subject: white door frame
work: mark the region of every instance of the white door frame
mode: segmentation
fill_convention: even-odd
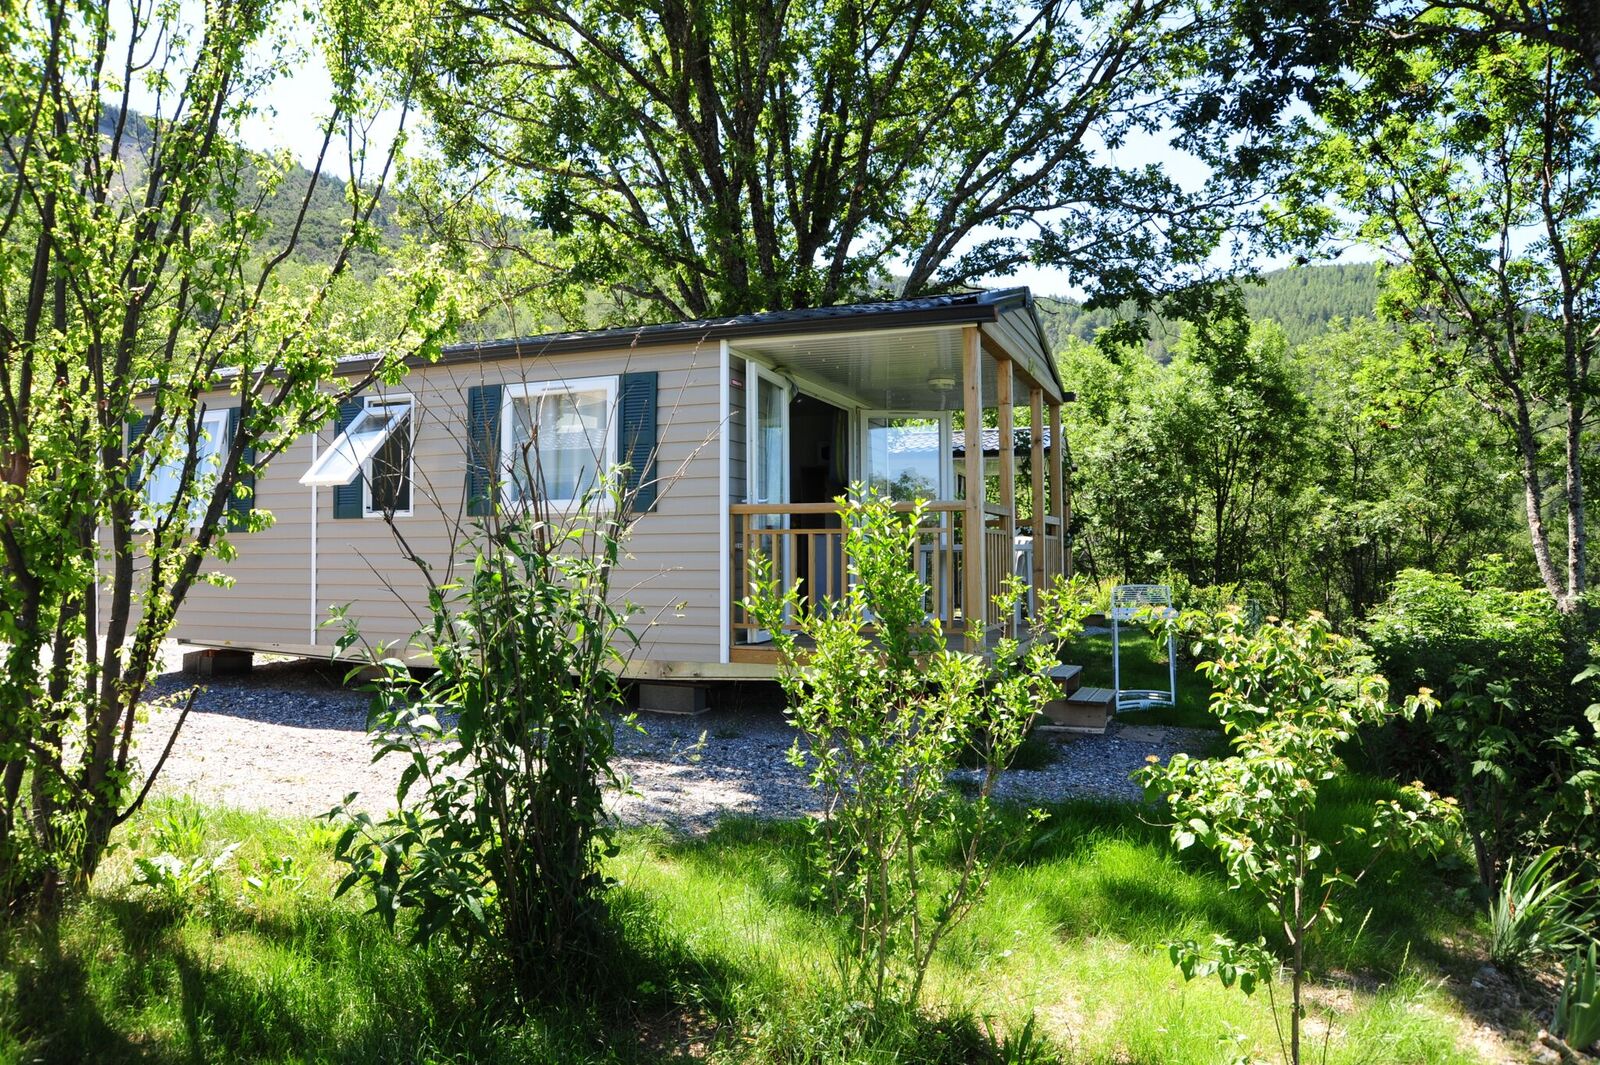
[[[793,387],[783,378],[753,360],[747,363],[748,392],[749,400],[746,417],[746,502],[753,504],[783,504],[790,502],[791,490],[790,458],[791,454],[789,406],[793,396]],[[760,461],[764,434],[761,425],[762,387],[775,388],[780,396],[781,426],[779,431],[778,486],[763,484],[767,467]],[[776,538],[785,546],[779,550],[783,557],[773,561],[782,572],[782,588],[789,588],[793,582],[794,561],[785,538]],[[788,528],[789,515],[752,515],[749,520],[755,528]],[[752,643],[766,643],[773,638],[767,630],[752,630],[747,638]]]

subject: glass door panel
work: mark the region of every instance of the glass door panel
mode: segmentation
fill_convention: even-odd
[[[863,417],[864,433],[863,451],[865,483],[899,502],[918,498],[933,500],[949,498],[950,449],[949,416],[943,413],[923,414],[905,414],[886,412],[870,412]]]
[[[749,375],[752,388],[752,412],[748,444],[748,503],[779,506],[790,500],[789,408],[790,392],[782,380],[752,362]],[[772,564],[774,576],[780,581],[780,592],[792,583],[793,562],[788,541],[789,515],[781,513],[757,514],[749,516],[749,527],[753,533],[751,549],[765,554]],[[750,634],[750,642],[767,642],[772,638],[769,632],[758,630]]]
[[[910,412],[878,411],[862,415],[862,471],[865,485],[898,502],[949,500],[952,496],[953,471],[950,417],[947,412]],[[918,575],[924,586],[928,612],[949,623],[957,602],[957,574],[960,566],[961,546],[954,537],[952,514],[936,512],[927,516],[918,539],[917,558]]]

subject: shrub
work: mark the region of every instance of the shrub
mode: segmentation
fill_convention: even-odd
[[[993,659],[949,650],[939,620],[924,611],[928,594],[915,569],[921,505],[912,513],[896,513],[894,503],[873,493],[840,501],[850,582],[843,601],[815,608],[793,588],[780,596],[767,560],[755,560],[757,579],[746,607],[772,635],[781,657],[780,680],[788,698],[790,719],[805,739],[790,754],[822,796],[823,816],[814,823],[813,856],[823,896],[853,932],[839,959],[845,993],[880,1020],[914,1014],[928,968],[942,941],[975,904],[984,889],[996,844],[989,797],[999,776],[1022,744],[1034,715],[1054,693],[1047,671],[1057,664],[1059,644],[1077,634],[1087,608],[1080,589],[1062,582],[1038,595],[1031,643],[1007,636],[993,650]],[[948,777],[963,759],[981,766],[982,777],[969,803],[949,788]],[[999,616],[1007,617],[1024,589],[1013,580],[999,600]],[[935,853],[946,834],[955,839],[953,856]]]
[[[1147,789],[1166,799],[1172,819],[1171,837],[1178,850],[1203,845],[1222,861],[1230,888],[1256,898],[1282,935],[1245,944],[1219,935],[1207,948],[1190,939],[1169,945],[1169,954],[1186,979],[1211,974],[1249,994],[1262,985],[1271,993],[1271,976],[1280,959],[1292,978],[1287,1038],[1280,1048],[1284,1060],[1299,1065],[1301,1059],[1302,989],[1313,938],[1339,922],[1338,897],[1367,876],[1387,848],[1430,850],[1445,844],[1456,810],[1419,785],[1402,790],[1402,798],[1379,803],[1370,823],[1340,825],[1338,834],[1323,838],[1315,829],[1322,786],[1345,771],[1336,751],[1361,727],[1390,715],[1387,681],[1375,673],[1360,644],[1336,633],[1320,614],[1303,620],[1253,626],[1237,608],[1220,615],[1184,614],[1178,622],[1194,639],[1196,652],[1209,658],[1199,667],[1213,682],[1212,709],[1222,723],[1231,752],[1226,758],[1198,759],[1179,753],[1165,765],[1155,762],[1137,775]],[[1342,843],[1346,860],[1353,845],[1360,856],[1348,866],[1335,855],[1334,843]],[[1424,710],[1431,701],[1425,691],[1406,700],[1409,708]]]
[[[1568,624],[1544,591],[1517,592],[1501,587],[1501,570],[1491,561],[1478,567],[1466,580],[1413,570],[1401,573],[1388,600],[1372,617],[1366,630],[1381,670],[1397,683],[1427,685],[1439,693],[1443,709],[1429,717],[1404,719],[1369,737],[1366,746],[1387,770],[1404,780],[1416,776],[1460,798],[1482,885],[1492,893],[1497,890],[1510,854],[1569,843],[1571,857],[1600,851],[1600,803],[1600,759],[1595,742],[1600,733],[1600,714],[1586,713],[1589,678],[1580,675],[1569,654],[1575,642]]]
[[[431,585],[431,624],[414,638],[414,648],[431,656],[437,669],[419,680],[396,658],[383,659],[371,727],[380,757],[392,755],[407,761],[395,796],[399,811],[380,820],[353,809],[354,794],[331,815],[349,819],[335,853],[350,869],[337,888],[341,894],[360,884],[370,886],[374,911],[392,927],[401,911],[413,912],[412,937],[420,942],[443,936],[464,947],[486,946],[503,952],[525,997],[602,976],[595,961],[608,940],[601,861],[614,850],[603,807],[604,788],[622,784],[615,769],[612,712],[621,705],[620,668],[635,639],[625,624],[629,608],[611,604],[611,579],[625,540],[627,499],[615,480],[608,480],[568,516],[556,518],[536,504],[524,512],[496,516],[472,527],[472,572],[458,584]]]

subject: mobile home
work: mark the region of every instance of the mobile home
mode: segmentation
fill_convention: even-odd
[[[1012,289],[459,345],[411,367],[399,387],[377,387],[344,405],[336,422],[294,444],[255,480],[250,505],[273,512],[271,528],[234,537],[238,558],[223,565],[232,587],[196,586],[180,612],[174,636],[198,646],[308,656],[328,656],[338,635],[326,625],[333,606],[346,606],[369,642],[406,642],[427,601],[421,574],[401,556],[396,530],[411,551],[441,567],[450,550],[452,523],[495,506],[516,506],[527,487],[502,464],[536,426],[547,498],[557,506],[580,493],[597,469],[625,461],[638,485],[637,516],[616,588],[641,608],[634,621],[642,642],[628,669],[639,680],[703,680],[771,677],[776,659],[765,637],[739,607],[752,554],[763,552],[808,595],[831,595],[843,586],[842,533],[832,500],[856,480],[874,484],[902,499],[928,498],[918,560],[929,587],[929,607],[958,639],[977,650],[1014,619],[997,618],[989,600],[1003,578],[1015,573],[1035,586],[1070,567],[1068,468],[1061,433],[1062,404],[1068,400],[1028,291]],[[994,413],[980,446],[967,447],[963,426],[982,426],[986,410]],[[1028,410],[1028,429],[1014,428],[1018,407]],[[217,435],[227,432],[227,411],[217,410]]]

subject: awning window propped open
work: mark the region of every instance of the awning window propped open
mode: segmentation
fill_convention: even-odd
[[[365,408],[350,424],[319,456],[299,481],[302,485],[314,487],[336,487],[351,484],[361,473],[363,467],[405,421],[410,409],[407,404],[389,404]]]

